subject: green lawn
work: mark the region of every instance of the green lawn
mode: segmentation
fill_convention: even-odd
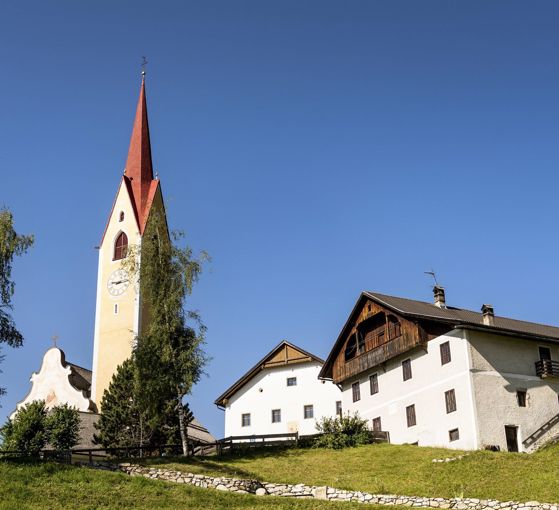
[[[122,474],[51,463],[32,463],[0,461],[0,510],[47,509],[51,510],[66,509],[80,510],[133,508],[138,509],[223,509],[234,510],[238,509],[321,510],[355,509],[358,504],[336,503],[314,500],[298,500],[268,496],[262,497],[229,493],[137,477],[132,477]]]
[[[187,460],[173,459],[154,461],[169,467],[197,473],[246,478],[254,478],[262,481],[331,486],[344,489],[360,490],[373,493],[412,495],[439,497],[469,497],[485,499],[532,501],[559,503],[559,446],[554,446],[531,455],[480,451],[474,452],[460,460],[446,463],[433,463],[432,459],[458,456],[461,452],[449,450],[401,445],[378,444],[343,450],[307,449],[292,449],[272,452],[250,453],[240,457],[229,456]]]

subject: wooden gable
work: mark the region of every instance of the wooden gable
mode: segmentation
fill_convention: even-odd
[[[267,368],[284,365],[306,362],[311,361],[312,357],[307,353],[298,349],[294,346],[284,343],[262,363],[262,368]]]
[[[363,296],[358,303],[340,336],[338,340],[338,348],[332,366],[332,379],[337,384],[364,371],[379,365],[396,356],[416,346],[426,343],[428,338],[422,327],[416,322],[405,318],[399,314],[367,297]]]

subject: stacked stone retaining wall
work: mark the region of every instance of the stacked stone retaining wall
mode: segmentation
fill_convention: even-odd
[[[424,508],[432,508],[466,510],[559,510],[559,505],[534,501],[526,502],[508,501],[504,502],[490,499],[462,498],[436,498],[413,496],[372,494],[360,491],[343,490],[325,486],[310,486],[303,484],[288,484],[261,482],[257,480],[216,477],[166,469],[140,466],[126,463],[116,465],[108,464],[100,464],[86,465],[99,469],[107,469],[113,471],[120,471],[132,476],[141,476],[147,478],[192,485],[200,487],[245,494],[254,494],[258,496],[272,495],[281,497],[312,498],[335,501],[349,501],[363,503],[385,505],[400,505]]]

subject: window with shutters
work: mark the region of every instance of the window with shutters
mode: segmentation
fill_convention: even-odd
[[[456,390],[452,389],[445,392],[445,398],[446,410],[447,414],[456,411],[457,408],[455,395],[455,391]]]
[[[416,425],[416,420],[415,405],[411,405],[406,407],[406,412],[407,424],[408,428]]]
[[[128,242],[127,236],[124,232],[120,232],[116,239],[114,247],[114,253],[113,260],[119,260],[125,258],[127,254]]]
[[[526,407],[527,394],[527,390],[521,389],[523,390],[517,390],[516,394],[517,398],[517,402],[519,407]]]
[[[412,377],[411,359],[408,359],[402,362],[403,378],[404,381],[411,379]]]
[[[314,410],[313,405],[305,405],[304,408],[304,419],[312,419],[314,416]]]
[[[242,427],[245,427],[250,426],[251,422],[251,420],[250,413],[246,413],[242,414]]]
[[[356,382],[352,384],[352,392],[353,402],[359,401],[360,399],[360,383],[358,382]]]
[[[369,379],[370,385],[370,393],[371,395],[375,394],[379,392],[378,379],[378,374],[372,374]]]
[[[457,428],[449,431],[449,439],[451,442],[454,441],[459,440],[459,429]]]
[[[372,420],[373,431],[378,432],[382,431],[381,418],[382,417],[377,417]]]
[[[451,360],[450,346],[449,341],[445,342],[440,345],[440,349],[441,365],[444,365],[450,362]]]
[[[281,421],[281,410],[279,409],[275,409],[271,411],[272,415],[272,423],[280,423]]]

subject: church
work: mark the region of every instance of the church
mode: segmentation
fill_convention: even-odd
[[[35,400],[45,400],[47,408],[66,403],[79,410],[82,420],[82,435],[80,446],[87,446],[91,444],[94,422],[98,420],[103,395],[119,365],[131,356],[134,339],[142,333],[149,319],[149,308],[142,299],[142,287],[121,265],[131,246],[140,246],[145,229],[150,215],[160,214],[165,218],[165,209],[160,181],[153,171],[145,85],[145,73],[142,73],[141,86],[126,164],[99,246],[95,324],[93,348],[93,371],[68,362],[63,351],[55,346],[45,352],[40,370],[31,376],[32,389],[18,405],[12,416],[23,406]],[[189,427],[189,436],[201,441],[214,442],[214,437],[195,419]]]

